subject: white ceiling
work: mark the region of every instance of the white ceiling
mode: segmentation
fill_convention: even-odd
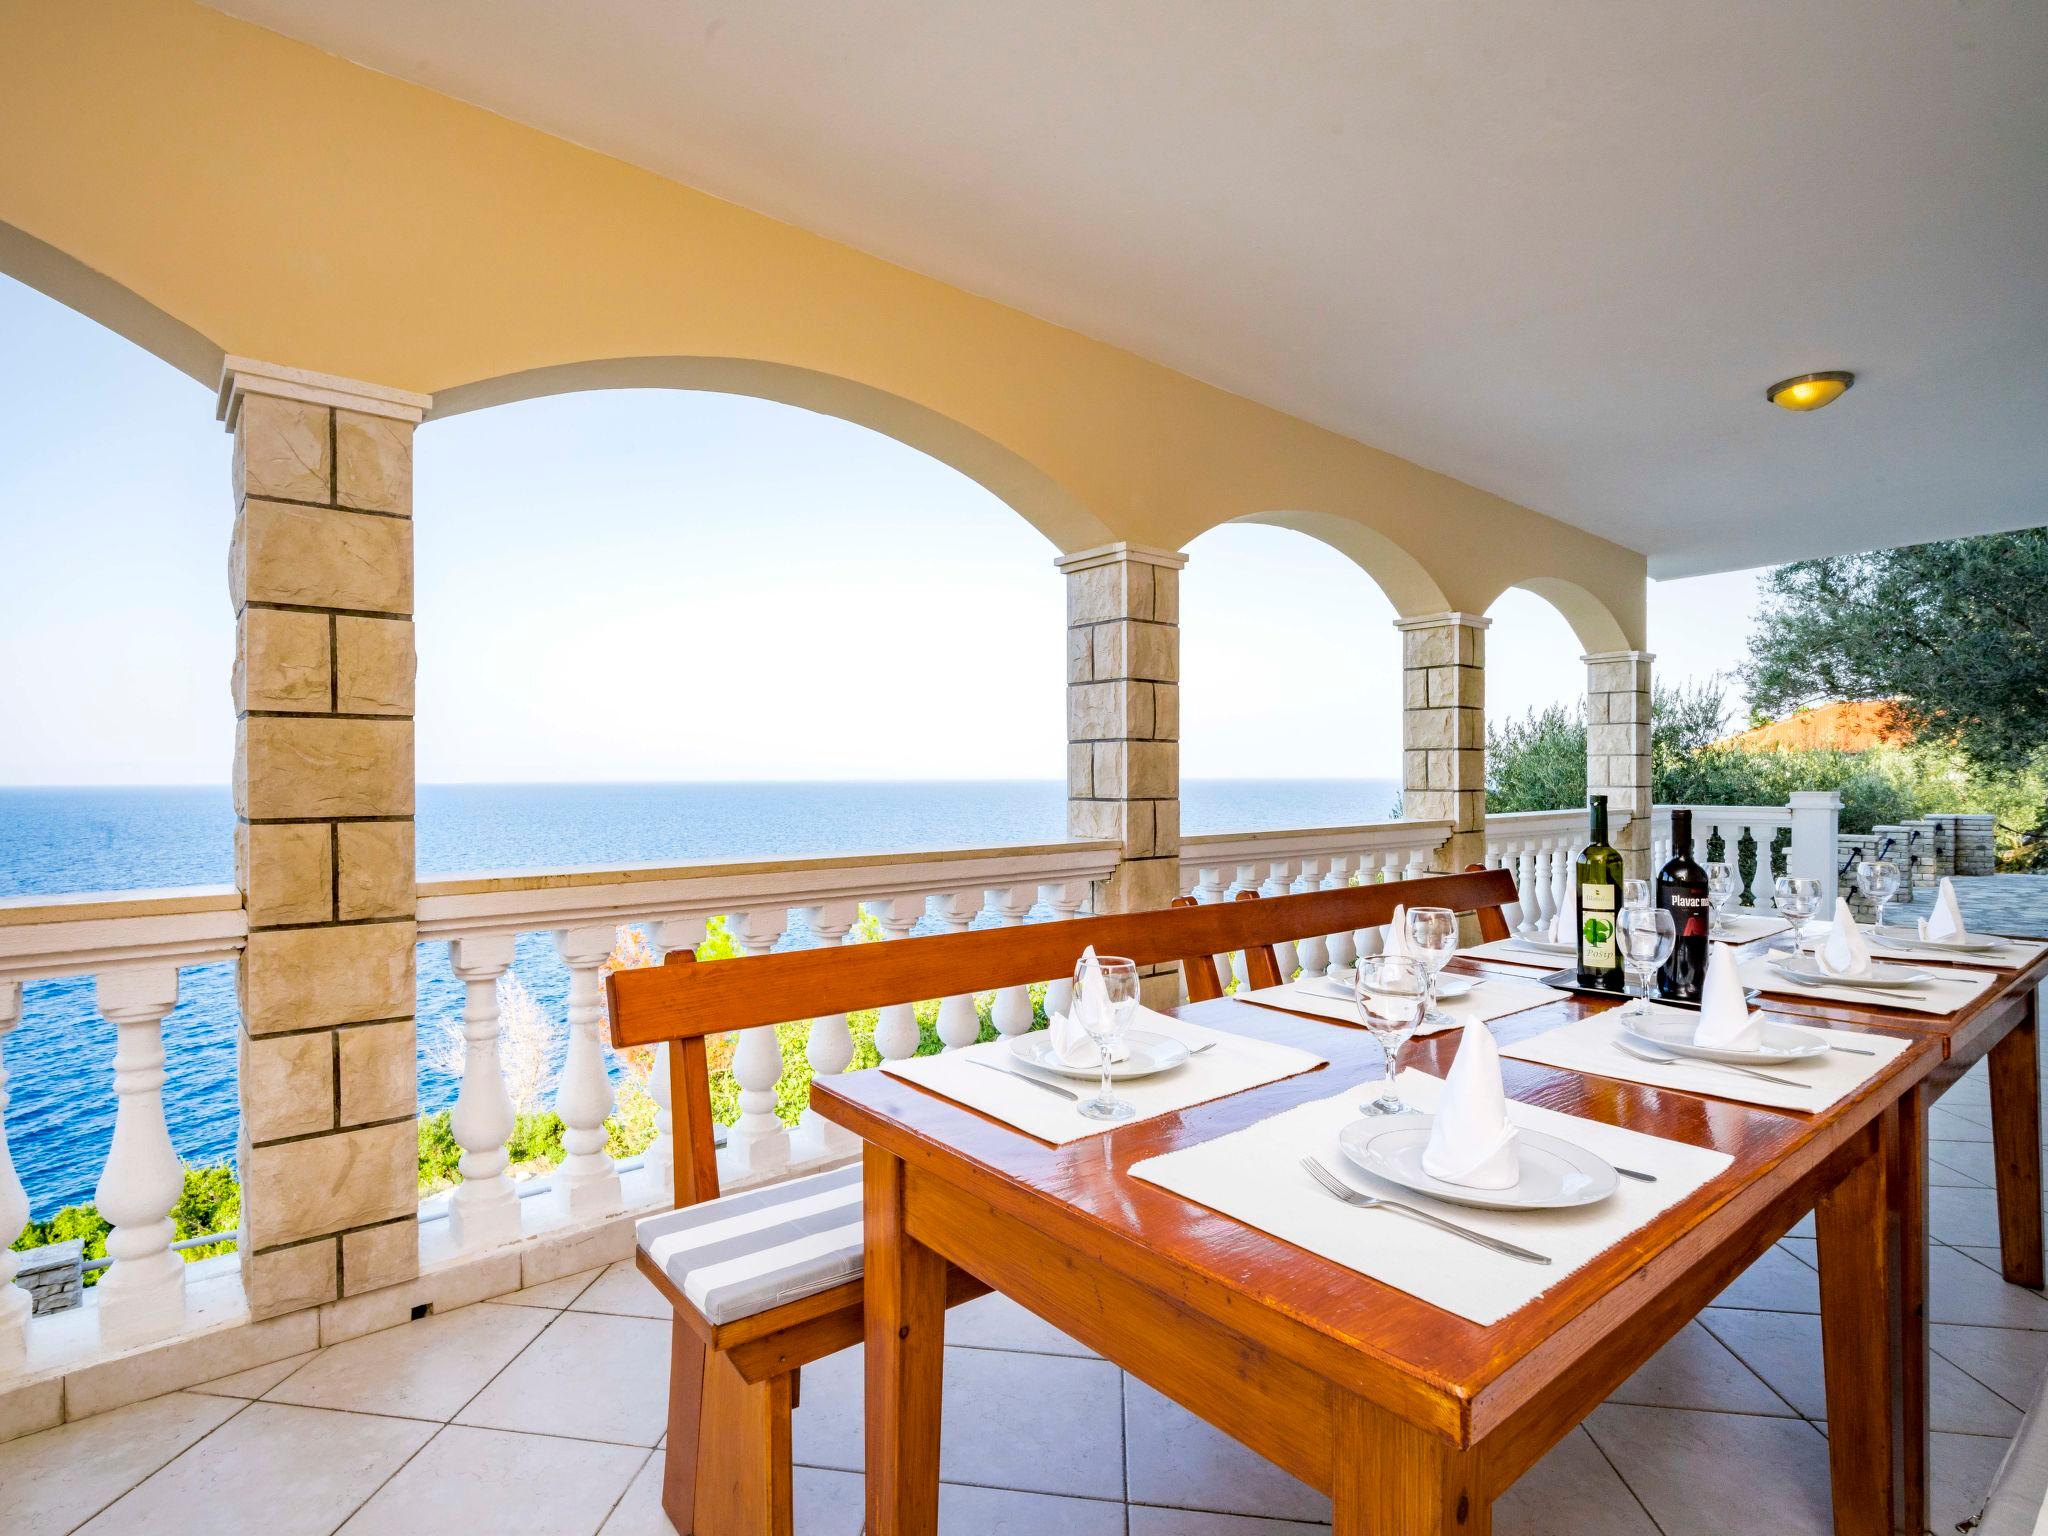
[[[578,0],[226,0],[223,9],[1121,345],[1648,552],[1654,576],[1675,576],[2048,521],[2048,5],[2038,0],[1112,0]],[[1761,391],[1778,377],[1827,367],[1857,370],[1860,384],[1829,411],[1801,417],[1767,407]]]

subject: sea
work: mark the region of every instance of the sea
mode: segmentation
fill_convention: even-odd
[[[417,805],[417,853],[421,875],[714,858],[847,853],[1053,841],[1064,835],[1064,786],[1054,781],[864,782],[753,782],[739,783],[421,785]],[[0,788],[0,898],[231,883],[233,814],[226,787]],[[25,986],[20,1026],[3,1041],[8,1144],[36,1218],[90,1198],[112,1135],[114,1029],[97,1015],[90,977]],[[237,1129],[233,967],[215,964],[183,971],[178,1008],[166,1019],[166,1115],[175,1151],[190,1165],[233,1163]],[[1184,832],[1196,833],[1353,824],[1392,816],[1399,785],[1392,779],[1351,780],[1189,780],[1182,788]],[[424,1113],[450,1106],[459,1086],[446,1044],[461,1022],[462,989],[451,973],[445,942],[419,947],[420,1102]],[[514,972],[565,1033],[567,974],[544,934],[520,938]]]

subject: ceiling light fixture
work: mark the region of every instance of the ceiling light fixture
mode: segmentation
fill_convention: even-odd
[[[1800,375],[1780,381],[1767,388],[1766,397],[1773,404],[1790,411],[1805,412],[1816,410],[1832,403],[1852,386],[1856,375],[1847,371],[1824,371]]]

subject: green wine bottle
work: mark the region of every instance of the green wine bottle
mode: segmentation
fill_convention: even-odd
[[[1590,802],[1590,837],[1576,864],[1577,939],[1577,966],[1579,985],[1620,991],[1624,985],[1624,970],[1619,951],[1616,924],[1625,873],[1621,854],[1608,843],[1608,801],[1605,795],[1594,795]]]

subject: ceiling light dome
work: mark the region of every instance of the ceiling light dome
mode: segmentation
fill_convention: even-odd
[[[1822,408],[1839,398],[1854,382],[1854,373],[1846,371],[1823,371],[1800,375],[1780,381],[1767,388],[1766,397],[1770,402],[1789,411],[1806,412]]]

